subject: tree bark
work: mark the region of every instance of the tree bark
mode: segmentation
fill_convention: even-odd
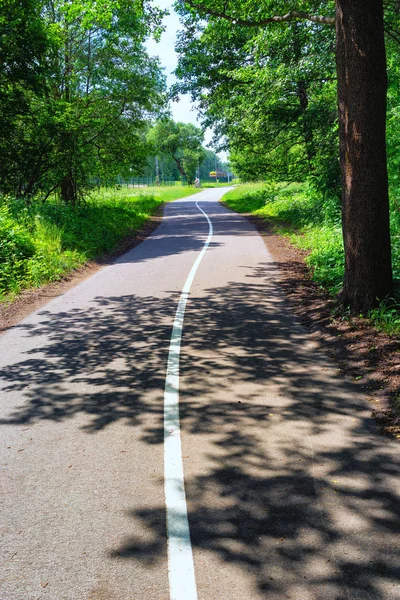
[[[61,199],[65,202],[72,205],[76,205],[78,201],[78,192],[76,182],[74,177],[72,171],[65,175],[61,181],[60,186],[60,191]]]
[[[343,234],[345,254],[345,270],[342,299],[353,311],[366,312],[392,290],[391,254],[389,224],[388,178],[387,172],[385,131],[386,127],[386,99],[387,83],[383,20],[383,0],[337,0],[336,28],[337,32],[337,61],[340,157],[342,180],[342,202]]]
[[[314,171],[313,159],[315,158],[315,152],[313,146],[314,137],[313,135],[313,131],[308,121],[307,109],[309,104],[306,81],[301,80],[297,82],[297,94],[300,104],[302,111],[302,124],[304,140],[305,144],[305,148],[310,171]]]
[[[178,159],[173,155],[172,156],[177,166],[177,168],[183,180],[186,179],[187,181],[188,177],[184,169],[180,160]]]

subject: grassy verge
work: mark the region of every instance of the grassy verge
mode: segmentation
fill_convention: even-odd
[[[213,182],[202,182],[201,187],[207,189],[207,188],[211,188],[228,187],[233,185],[237,185],[237,180],[234,180],[229,183],[227,182],[217,182],[219,183]]]
[[[344,267],[344,259],[340,217],[340,207],[338,201],[334,199],[324,200],[305,184],[276,185],[256,184],[241,184],[225,195],[224,200],[229,207],[239,213],[250,213],[274,223],[277,232],[288,237],[295,246],[307,251],[306,262],[310,269],[314,280],[333,295],[339,291],[342,284]],[[398,298],[389,298],[368,315],[376,327],[390,335],[400,335],[400,304]],[[392,219],[393,261],[394,276],[400,278],[400,253],[397,241],[400,236],[400,221],[396,215]]]
[[[88,197],[85,203],[76,208],[68,206],[55,199],[50,200],[44,204],[34,201],[28,208],[23,202],[10,198],[0,198],[0,301],[9,301],[24,288],[39,286],[45,283],[60,279],[89,260],[99,257],[114,250],[123,239],[138,231],[162,203],[188,196],[196,192],[192,187],[176,187],[154,188],[107,190],[101,190]]]

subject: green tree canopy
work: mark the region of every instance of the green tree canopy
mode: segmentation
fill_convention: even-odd
[[[335,168],[330,176],[330,165],[338,165],[333,149],[338,145],[332,142],[336,124],[331,117],[333,104],[331,79],[337,78],[338,130],[343,235],[345,252],[345,272],[341,299],[355,311],[367,311],[392,290],[392,281],[388,185],[385,132],[387,79],[384,34],[384,9],[393,16],[389,23],[390,38],[398,40],[395,23],[399,13],[399,0],[322,0],[318,2],[303,0],[264,0],[260,3],[252,0],[178,0],[176,5],[184,20],[185,32],[181,39],[185,53],[188,48],[195,57],[190,64],[182,58],[178,73],[206,110],[206,118],[213,120],[223,119],[220,132],[234,142],[232,157],[237,169],[248,176],[247,168],[259,175],[264,160],[268,171],[269,164],[290,175],[307,162],[310,175],[321,185],[332,189],[335,178]],[[329,58],[329,39],[333,41],[331,25],[335,25],[335,72],[327,72],[326,63],[334,64]],[[220,61],[214,45],[226,43],[232,43],[232,58],[225,54]],[[196,71],[196,63],[211,60],[209,70]],[[254,90],[254,97],[246,96],[246,88]],[[303,29],[295,23],[307,23],[307,31]],[[203,44],[204,59],[198,43]],[[271,141],[275,130],[276,142]]]
[[[204,136],[202,131],[193,124],[187,124],[179,122],[175,122],[171,119],[162,119],[157,122],[149,132],[147,138],[155,153],[165,154],[173,159],[182,178],[189,183],[193,183],[195,176],[197,165],[203,161],[205,154],[202,144]]]
[[[286,26],[260,29],[243,28],[225,20],[208,19],[198,20],[190,12],[183,15],[185,28],[180,35],[177,47],[180,57],[177,72],[180,81],[175,88],[175,92],[189,93],[198,101],[205,125],[213,127],[226,149],[229,149],[234,170],[244,179],[303,179],[313,172],[315,179],[324,189],[329,188],[337,193],[339,174],[337,139],[336,84],[334,52],[334,32],[332,28],[310,27],[302,22],[288,22]]]
[[[139,171],[145,162],[148,151],[145,138],[147,123],[150,118],[162,113],[166,102],[164,78],[157,58],[149,58],[143,43],[150,34],[159,35],[162,13],[152,7],[151,3],[137,0],[43,0],[34,13],[34,30],[42,32],[51,42],[47,47],[33,48],[30,53],[36,57],[32,68],[29,59],[13,61],[14,69],[7,71],[8,87],[12,89],[17,80],[19,88],[24,88],[24,106],[19,110],[8,135],[0,138],[0,151],[6,159],[2,164],[0,188],[4,191],[28,196],[39,190],[46,194],[59,189],[64,200],[75,203],[94,176],[113,175],[131,166]],[[0,39],[11,55],[14,42],[10,28],[2,21],[5,32]],[[22,17],[18,12],[19,2],[12,2],[17,15],[14,29],[24,35],[20,25]]]
[[[41,4],[35,0],[26,0],[22,2],[15,0],[1,0],[0,23],[0,111],[1,117],[0,140],[0,190],[8,189],[7,182],[13,179],[15,162],[18,162],[18,152],[15,146],[15,139],[20,136],[24,137],[22,122],[25,116],[29,120],[32,100],[37,96],[43,94],[46,86],[45,77],[48,55],[50,48],[50,36],[41,14]]]

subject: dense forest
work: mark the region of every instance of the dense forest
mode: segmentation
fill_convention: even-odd
[[[158,60],[148,56],[143,43],[150,34],[160,35],[162,14],[149,3],[130,1],[109,1],[25,0],[21,2],[6,0],[2,3],[0,48],[3,64],[0,76],[0,108],[2,116],[0,183],[2,192],[28,197],[39,191],[47,195],[58,189],[64,201],[76,203],[94,175],[108,177],[133,167],[139,171],[146,162],[145,128],[149,120],[165,108],[165,82]]]
[[[202,146],[198,154],[194,157],[194,161],[192,162],[191,177],[198,176],[203,185],[209,184],[217,181],[214,172],[224,175],[218,179],[222,182],[228,183],[228,174],[231,182],[235,176],[231,171],[231,166],[229,162],[224,161],[212,150],[207,149]],[[143,172],[144,177],[148,178],[152,181],[156,181],[157,176],[161,184],[169,182],[180,181],[181,175],[175,161],[172,157],[164,153],[157,155],[148,157],[147,165]]]
[[[162,20],[164,13],[150,2],[75,0],[4,0],[1,7],[0,20],[0,48],[2,67],[0,73],[0,107],[2,118],[0,137],[0,189],[2,193],[29,200],[39,193],[43,200],[56,191],[66,203],[77,204],[94,182],[145,174],[148,169],[149,156],[157,154],[166,165],[169,178],[192,180],[205,155],[202,131],[193,125],[176,124],[170,119],[165,77],[158,58],[149,56],[145,43],[150,36],[159,38],[163,29]],[[175,134],[175,158],[166,147],[158,148],[154,134],[161,127],[180,128],[181,138],[171,131],[170,141]],[[171,157],[176,169],[167,168]]]

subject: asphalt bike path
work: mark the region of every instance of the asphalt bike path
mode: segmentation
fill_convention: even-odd
[[[162,224],[147,240],[72,290],[63,294],[0,337],[0,436],[1,600],[282,600],[389,600],[400,599],[399,446],[378,435],[362,390],[342,377],[292,316],[278,282],[277,269],[260,236],[246,219],[229,211],[217,202],[226,190],[211,189],[167,205]]]

